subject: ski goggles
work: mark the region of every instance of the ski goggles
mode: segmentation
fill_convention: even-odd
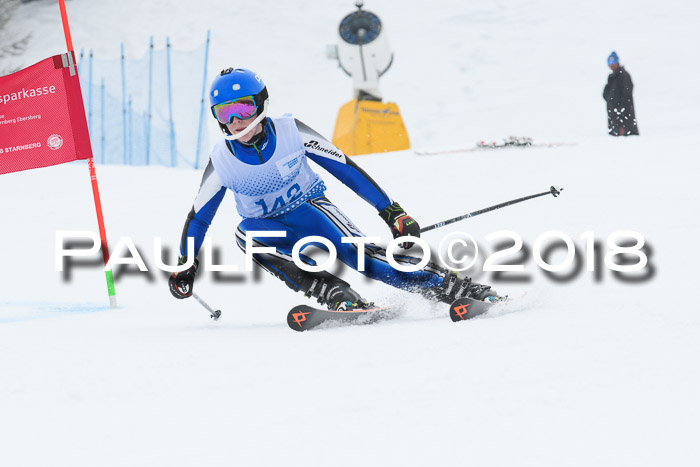
[[[232,100],[217,104],[212,107],[212,112],[219,122],[223,124],[230,124],[233,120],[233,116],[243,120],[251,118],[256,114],[258,107],[253,96],[245,96]]]

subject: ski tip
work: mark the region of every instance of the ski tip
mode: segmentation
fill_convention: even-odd
[[[454,301],[451,305],[449,313],[450,317],[453,322],[458,322],[470,319],[480,315],[486,313],[490,307],[494,305],[494,303],[475,300],[464,297]]]
[[[394,318],[393,307],[374,307],[366,309],[338,310],[324,310],[311,307],[304,305],[300,305],[291,309],[287,315],[287,324],[293,330],[301,332],[313,329],[320,325],[327,323],[362,324],[371,324],[380,320]]]
[[[308,310],[305,310],[301,307],[297,307],[291,310],[290,310],[287,316],[287,323],[289,327],[293,330],[300,332],[306,331],[308,328],[307,316],[312,312]]]

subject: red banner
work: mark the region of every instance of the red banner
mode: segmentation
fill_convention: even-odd
[[[0,174],[54,165],[79,159],[88,159],[92,157],[91,147],[80,86],[73,53],[68,53],[51,57],[20,71],[0,78]]]

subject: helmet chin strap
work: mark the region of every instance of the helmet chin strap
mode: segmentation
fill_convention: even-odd
[[[263,110],[258,117],[257,117],[245,128],[241,131],[234,134],[228,135],[224,134],[224,138],[228,140],[236,140],[244,136],[253,130],[266,116],[267,110],[267,105],[270,99],[266,99],[263,105]]]

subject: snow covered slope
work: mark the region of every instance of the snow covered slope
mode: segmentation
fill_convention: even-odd
[[[342,276],[374,301],[404,300],[402,319],[370,326],[338,328],[300,334],[286,328],[286,310],[303,300],[271,277],[229,273],[219,282],[209,272],[198,278],[195,289],[224,315],[215,323],[194,300],[174,301],[154,261],[153,238],[159,236],[173,252],[202,174],[167,168],[97,167],[108,236],[113,246],[120,237],[131,236],[153,274],[123,270],[116,283],[120,309],[108,310],[103,275],[98,267],[73,268],[70,280],[55,270],[56,230],[97,230],[87,166],[81,163],[0,176],[0,205],[2,212],[0,287],[0,464],[9,466],[428,465],[696,465],[700,459],[693,447],[698,416],[700,325],[694,298],[700,229],[694,180],[700,168],[696,146],[699,121],[697,4],[690,2],[592,2],[569,4],[547,0],[512,2],[394,2],[375,0],[365,6],[385,20],[396,61],[381,83],[386,98],[399,104],[415,149],[470,147],[477,140],[524,134],[538,141],[576,141],[576,146],[418,156],[409,151],[358,157],[354,159],[423,225],[559,185],[566,187],[562,198],[542,198],[486,214],[424,235],[434,248],[448,232],[467,231],[490,251],[485,235],[504,229],[517,232],[529,248],[544,231],[560,230],[573,238],[582,267],[560,282],[546,276],[528,254],[525,263],[526,281],[496,281],[492,273],[469,273],[519,300],[509,310],[466,323],[451,324],[446,309],[367,281],[351,270]],[[149,37],[170,35],[175,45],[199,40],[207,29],[212,29],[211,72],[234,64],[259,70],[271,91],[273,115],[289,112],[330,136],[338,107],[351,97],[351,82],[324,54],[340,19],[354,7],[347,1],[254,2],[243,5],[211,0],[194,3],[70,0],[67,5],[76,47],[93,48],[97,54],[117,56],[119,41],[144,52]],[[584,232],[593,231],[605,255],[608,235],[619,230],[639,231],[651,248],[647,276],[636,282],[624,281],[600,263],[597,272],[586,272]],[[604,58],[614,48],[633,76],[641,137],[621,140],[607,136],[602,88],[607,74]],[[24,66],[64,50],[57,5],[32,1],[19,8],[14,26],[34,32]],[[388,238],[389,231],[369,206],[319,168],[328,183],[330,197],[368,234]],[[238,218],[227,195],[209,233],[225,264],[245,264],[232,238]],[[550,262],[564,259],[559,249]]]

